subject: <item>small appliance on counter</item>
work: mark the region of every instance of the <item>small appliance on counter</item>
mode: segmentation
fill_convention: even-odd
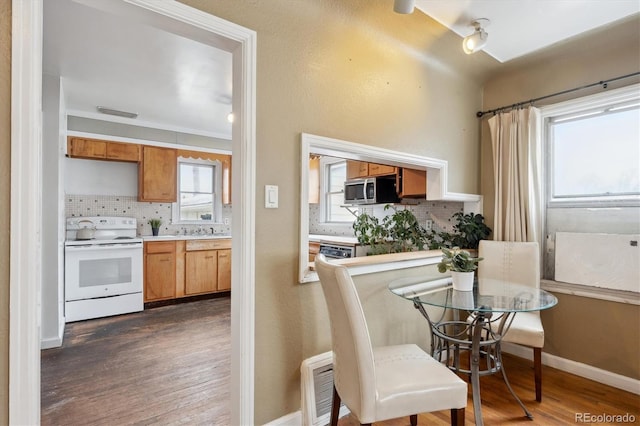
[[[136,236],[137,222],[135,218],[123,217],[100,217],[78,217],[68,218],[66,222],[65,263],[65,320],[69,322],[139,311],[143,311],[143,239]]]

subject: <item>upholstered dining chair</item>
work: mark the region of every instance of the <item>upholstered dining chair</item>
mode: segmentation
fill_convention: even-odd
[[[540,259],[538,242],[512,242],[481,240],[479,244],[478,256],[484,258],[478,265],[478,277],[481,283],[483,278],[504,280],[536,288],[540,288]],[[542,398],[542,374],[541,351],[544,344],[544,331],[541,321],[539,311],[534,312],[520,312],[516,314],[510,327],[502,341],[509,342],[533,348],[534,372],[536,399],[539,403]]]
[[[315,267],[319,276],[329,314],[332,340],[334,389],[330,425],[337,425],[341,400],[362,425],[409,415],[412,426],[416,426],[418,413],[446,410],[451,410],[451,425],[463,425],[467,400],[467,384],[445,366],[434,359],[415,344],[406,344],[373,348],[361,303],[350,274],[344,266],[329,263],[323,255],[315,257]]]

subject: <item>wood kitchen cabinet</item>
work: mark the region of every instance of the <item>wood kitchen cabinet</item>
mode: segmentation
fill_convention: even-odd
[[[398,169],[397,167],[382,164],[370,163],[359,161],[347,160],[347,179],[362,178],[366,177],[379,176],[392,175],[397,173]]]
[[[231,239],[208,239],[161,241],[145,241],[144,246],[144,302],[149,302],[231,290]]]
[[[231,249],[225,249],[223,250],[218,250],[217,253],[218,258],[217,259],[218,266],[217,277],[217,291],[226,291],[231,290]]]
[[[218,254],[216,250],[203,250],[201,251],[187,251],[186,256],[186,264],[185,295],[192,295],[217,291],[218,263]]]
[[[145,242],[144,247],[144,302],[176,298],[176,262],[175,241],[163,241],[161,242]]]
[[[231,289],[231,239],[214,239],[210,240],[190,240],[186,241],[185,266],[185,296],[220,291],[227,291]]]
[[[396,167],[387,165],[370,163],[368,165],[368,176],[380,176],[396,174],[398,169]]]
[[[358,178],[365,177],[369,176],[369,163],[360,161],[347,160],[347,179],[353,179]]]
[[[165,202],[176,202],[177,198],[177,149],[165,148],[150,146],[142,146],[142,160],[139,166],[139,177],[138,182],[139,186],[138,197],[138,201]]]
[[[426,170],[419,170],[404,168],[402,168],[398,188],[400,188],[400,197],[404,198],[413,197],[417,198],[419,197],[423,198],[426,197]]]
[[[309,243],[309,262],[314,262],[315,260],[316,255],[319,253],[320,249],[320,243],[311,241]]]
[[[140,162],[140,145],[136,144],[125,143],[75,137],[68,137],[67,144],[67,153],[69,157],[74,158],[94,159],[105,160],[131,162]]]
[[[320,201],[320,157],[316,155],[311,155],[309,162],[309,204],[318,204]]]

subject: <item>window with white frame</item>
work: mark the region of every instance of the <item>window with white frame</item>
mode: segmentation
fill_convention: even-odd
[[[621,103],[551,117],[548,121],[548,147],[549,151],[548,200],[552,203],[614,202],[638,198],[640,193],[640,106],[636,101]]]
[[[173,223],[211,223],[220,222],[221,214],[221,164],[217,161],[179,158],[178,163],[177,201],[173,206]]]
[[[346,179],[346,160],[337,158],[327,157],[322,157],[320,165],[321,198],[320,202],[321,216],[321,221],[326,222],[333,222],[352,223],[356,217],[344,207],[344,183]]]
[[[634,85],[541,108],[545,126],[544,139],[546,209],[544,213],[545,237],[543,255],[544,268],[543,278],[555,280],[560,289],[564,284],[581,285],[580,293],[589,297],[618,299],[609,292],[619,290],[637,292],[637,241],[640,234],[640,223],[637,219],[640,214],[640,85]],[[621,265],[614,268],[602,267],[602,265]]]

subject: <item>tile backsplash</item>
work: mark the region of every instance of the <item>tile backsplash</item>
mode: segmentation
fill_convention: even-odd
[[[198,229],[199,225],[192,225],[172,224],[172,203],[139,202],[135,196],[74,195],[66,194],[65,199],[65,217],[100,216],[116,216],[133,217],[137,219],[138,227],[138,235],[143,236],[151,235],[151,228],[147,221],[151,218],[159,218],[162,222],[159,235],[171,235],[186,232],[190,234]],[[210,233],[212,228],[216,234],[222,233],[229,234],[231,229],[232,206],[223,204],[222,217],[224,223],[225,219],[228,224],[201,225],[206,233]]]
[[[432,220],[434,229],[439,232],[441,231],[452,232],[455,223],[452,219],[452,215],[459,211],[463,211],[464,203],[460,202],[430,201],[422,200],[416,204],[394,205],[398,208],[403,208],[410,209],[414,214],[421,225],[425,226],[427,220]],[[314,234],[340,236],[354,236],[354,232],[351,224],[324,223],[320,222],[320,211],[319,204],[309,204],[309,230],[310,234]],[[384,209],[384,205],[355,207],[353,211],[364,212],[381,219],[393,212]]]

